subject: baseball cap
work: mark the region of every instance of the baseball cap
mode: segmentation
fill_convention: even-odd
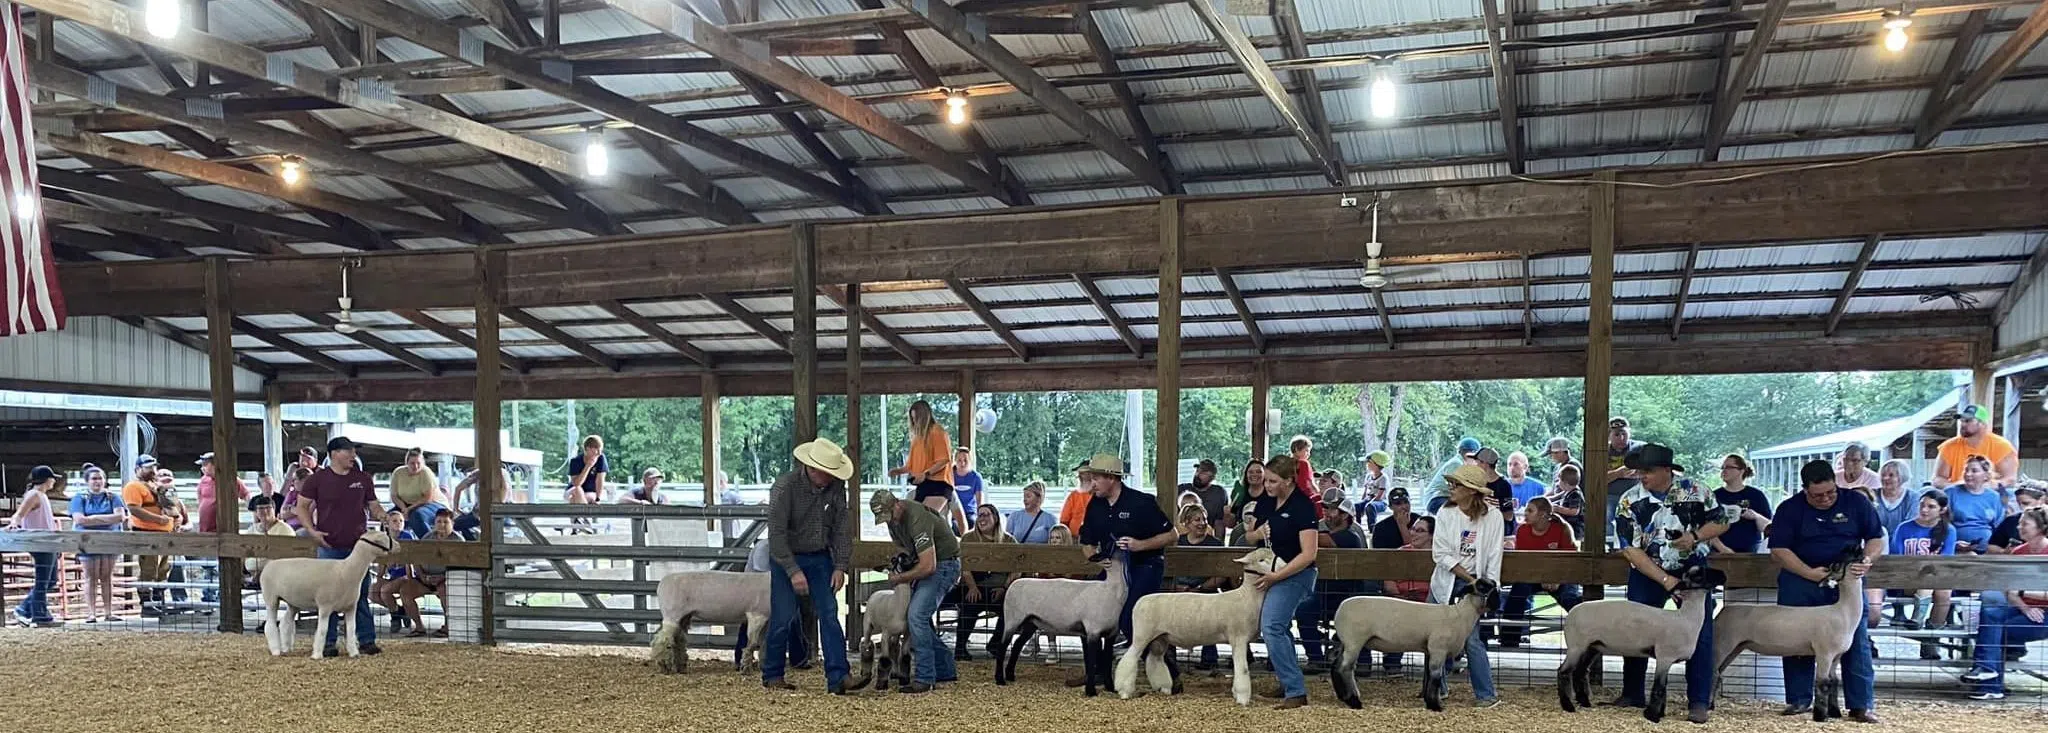
[[[1405,503],[1410,501],[1408,491],[1404,488],[1397,487],[1390,490],[1387,495],[1387,501],[1390,503]]]
[[[2048,486],[2038,482],[2032,483],[2022,483],[2013,487],[2013,491],[2017,494],[2028,494],[2037,498],[2041,498],[2048,495]]]
[[[329,440],[326,447],[329,452],[348,450],[352,451],[356,449],[357,445],[347,437],[343,436],[338,436]]]
[[[666,477],[658,467],[649,467],[644,470],[642,475],[643,479],[648,478],[653,478],[660,479]]]
[[[1988,407],[1978,404],[1973,404],[1962,407],[1958,412],[1959,419],[1972,420],[1983,422],[1989,422],[1991,419],[1991,413]]]
[[[215,456],[214,452],[209,451],[201,454],[195,462],[195,465],[204,465],[211,462]]]
[[[303,446],[299,451],[300,455],[313,458],[319,458],[319,451],[313,446]]]
[[[1545,453],[1562,452],[1569,452],[1570,448],[1569,441],[1563,437],[1554,437],[1546,443]]]
[[[49,480],[56,478],[56,472],[49,466],[45,465],[39,465],[32,468],[29,477],[29,482],[32,484],[40,483]]]
[[[1471,455],[1478,452],[1481,448],[1481,444],[1478,439],[1471,437],[1463,437],[1458,444],[1458,451],[1459,455]]]
[[[1499,465],[1500,457],[1496,450],[1492,448],[1482,448],[1473,454],[1474,459],[1480,463],[1489,467],[1493,467]]]
[[[1625,428],[1630,428],[1630,421],[1625,417],[1621,416],[1611,417],[1608,424],[1610,429]]]
[[[1385,450],[1375,450],[1366,456],[1366,461],[1383,468],[1390,466],[1391,462],[1391,457]]]
[[[142,454],[137,457],[134,467],[138,469],[143,467],[156,465],[158,462],[154,457],[148,454]]]
[[[874,519],[874,523],[879,524],[886,523],[890,519],[893,506],[899,499],[892,493],[886,489],[879,489],[871,495],[870,506]]]

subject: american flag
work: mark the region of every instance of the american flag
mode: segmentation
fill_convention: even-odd
[[[5,299],[0,321],[0,337],[62,329],[67,314],[55,271],[55,262],[41,212],[35,141],[31,125],[31,102],[20,8],[12,3],[0,2],[0,73],[0,107],[4,107],[5,130],[0,132],[0,183],[4,183],[4,199],[0,205],[0,277],[4,277]]]

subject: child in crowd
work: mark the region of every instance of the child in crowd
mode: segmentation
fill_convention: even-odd
[[[385,607],[391,616],[391,633],[400,634],[411,621],[402,611],[397,592],[401,584],[409,575],[409,567],[401,564],[387,564],[383,575],[373,582],[370,588],[371,600]],[[396,508],[386,511],[381,529],[385,534],[401,542],[417,539],[405,528],[406,514]]]
[[[296,537],[298,532],[279,518],[274,494],[258,494],[250,499],[249,505],[256,518],[243,530],[243,534]],[[259,580],[261,571],[268,561],[261,558],[252,558],[247,561],[247,583],[249,587],[260,587]]]
[[[408,576],[399,582],[397,594],[412,628],[407,636],[418,637],[427,635],[418,602],[423,596],[432,595],[438,599],[444,614],[444,621],[441,627],[432,633],[433,637],[444,638],[449,634],[446,620],[447,604],[446,584],[448,568],[444,566],[414,565],[409,568]],[[466,539],[454,530],[454,512],[442,507],[435,512],[429,533],[419,539],[431,541],[462,542]]]

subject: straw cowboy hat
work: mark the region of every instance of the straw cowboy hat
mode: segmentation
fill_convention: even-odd
[[[854,467],[839,445],[827,439],[820,438],[796,447],[793,452],[795,458],[804,465],[823,471],[840,480],[846,480],[853,474]]]
[[[1119,457],[1108,454],[1096,454],[1086,463],[1079,467],[1079,471],[1088,473],[1105,475],[1117,478],[1125,477],[1125,467],[1123,462]]]
[[[1470,488],[1484,490],[1489,483],[1486,472],[1483,468],[1475,465],[1465,465],[1457,468],[1445,475],[1447,482],[1464,485]]]

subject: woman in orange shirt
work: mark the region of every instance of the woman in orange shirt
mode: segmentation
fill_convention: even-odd
[[[889,470],[890,477],[910,475],[914,489],[913,498],[952,520],[956,536],[964,534],[968,526],[963,510],[959,507],[953,489],[953,452],[949,437],[945,430],[936,424],[929,402],[918,399],[909,408],[909,457],[906,464]]]

